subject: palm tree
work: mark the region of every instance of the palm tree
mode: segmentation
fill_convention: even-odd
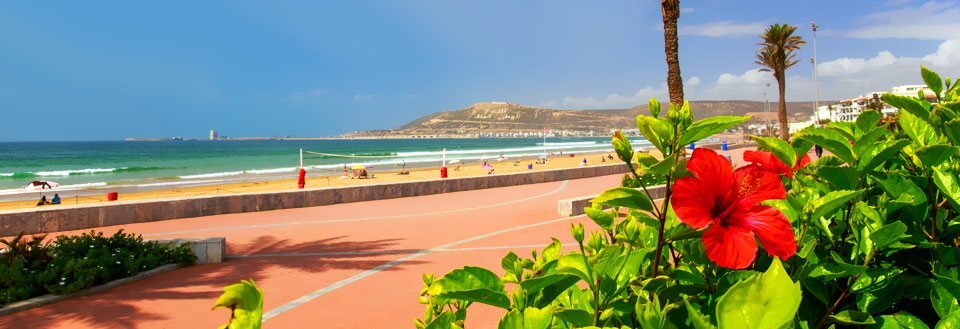
[[[664,47],[668,69],[667,83],[670,99],[670,103],[678,106],[682,104],[684,99],[683,84],[678,56],[678,31],[677,24],[680,13],[680,7],[679,0],[661,0],[662,15],[664,35]]]
[[[771,72],[778,83],[779,93],[779,108],[778,117],[780,125],[780,136],[784,141],[789,140],[785,95],[785,71],[797,63],[795,51],[799,50],[800,46],[806,44],[800,36],[793,35],[797,27],[786,24],[774,24],[769,27],[760,35],[762,42],[758,43],[759,48],[756,55],[756,64],[763,66],[762,71]]]

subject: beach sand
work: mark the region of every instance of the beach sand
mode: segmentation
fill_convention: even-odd
[[[290,191],[298,189],[296,175],[289,179],[228,183],[222,184],[172,188],[119,194],[120,200],[144,200],[166,198],[219,195],[240,193]],[[308,171],[306,182],[306,188],[336,187],[436,179],[440,178],[440,170],[439,165],[432,167],[408,168],[409,174],[399,175],[399,170],[377,171],[371,172],[374,178],[366,179],[342,179],[339,172],[335,175],[317,175]],[[581,166],[583,159],[587,159],[588,166],[593,165],[623,163],[612,154],[614,160],[600,161],[606,157],[607,153],[594,153],[592,154],[581,154],[571,157],[565,154],[561,156],[551,156],[546,164],[536,164],[536,158],[517,159],[493,160],[488,162],[498,174],[534,171],[540,170],[572,168]],[[482,164],[475,161],[460,165],[456,164],[448,165],[448,177],[455,178],[487,175],[490,168],[481,168]],[[65,191],[60,194],[63,205],[108,203],[105,193],[99,196],[83,195],[79,196],[71,194],[72,191]],[[0,202],[0,211],[23,209],[39,209],[36,200]],[[43,194],[49,199],[57,191],[50,191]],[[56,207],[58,205],[45,205],[44,209]],[[527,168],[527,164],[533,164],[533,170]],[[323,174],[330,174],[328,170]]]

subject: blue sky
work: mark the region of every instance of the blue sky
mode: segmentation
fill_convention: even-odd
[[[335,1],[79,2],[2,2],[0,14],[0,140],[105,140],[129,137],[204,136],[210,128],[229,136],[282,135],[319,136],[359,130],[392,128],[420,116],[441,110],[462,108],[474,102],[503,101],[558,108],[625,108],[665,94],[665,70],[659,7],[657,1],[410,1]],[[925,64],[957,77],[960,67],[960,27],[960,6],[957,2],[896,0],[792,1],[683,0],[679,51],[688,99],[761,99],[770,74],[757,72],[753,59],[758,33],[774,21],[799,25],[799,34],[811,41],[810,20],[822,25],[818,38],[822,99],[837,99],[918,81],[918,65]],[[788,100],[813,100],[811,44],[799,53],[803,61],[788,72]]]

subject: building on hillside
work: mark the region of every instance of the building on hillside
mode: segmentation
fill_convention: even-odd
[[[879,98],[886,92],[880,91],[865,94],[858,97],[842,100],[833,104],[820,106],[812,120],[820,119],[822,121],[838,121],[851,122],[855,121],[863,111],[877,106],[885,118],[897,114],[897,109],[882,102]],[[922,93],[924,98],[928,101],[933,102],[937,101],[935,93],[924,85],[900,85],[902,86],[893,87],[889,93],[900,96],[917,97]]]

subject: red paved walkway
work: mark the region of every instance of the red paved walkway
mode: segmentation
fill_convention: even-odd
[[[253,213],[224,215],[102,228],[108,234],[120,229],[142,234],[147,238],[202,237],[226,236],[231,258],[224,263],[189,267],[99,293],[26,311],[0,318],[1,328],[214,328],[228,319],[229,312],[209,310],[223,286],[252,277],[265,292],[266,328],[404,328],[412,326],[412,320],[422,315],[423,306],[416,302],[421,286],[421,273],[432,272],[440,275],[464,265],[480,265],[499,272],[499,260],[509,249],[525,256],[547,244],[551,235],[569,243],[569,224],[584,218],[558,218],[556,207],[558,199],[594,194],[618,184],[621,176],[608,176],[587,179],[398,199]],[[475,307],[467,318],[470,327],[493,327],[502,314],[494,308]]]

